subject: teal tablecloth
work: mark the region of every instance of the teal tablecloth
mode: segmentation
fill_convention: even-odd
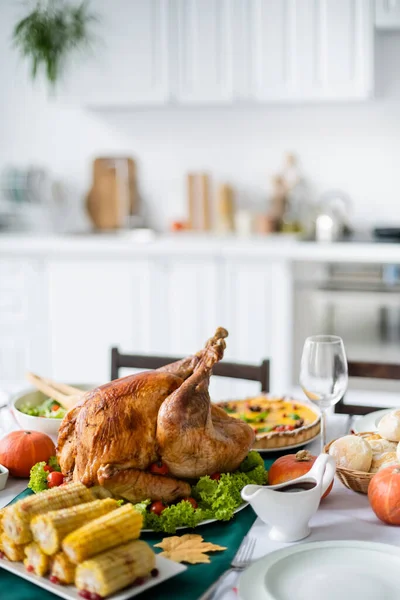
[[[185,572],[139,595],[140,600],[174,600],[178,597],[187,600],[197,600],[205,591],[229,566],[242,540],[252,525],[256,517],[252,509],[248,506],[240,512],[236,514],[233,520],[225,523],[220,522],[201,527],[197,530],[207,542],[211,542],[227,547],[226,551],[213,553],[209,564],[189,565]],[[0,598],[6,600],[55,600],[59,597],[40,588],[0,568]],[[157,534],[143,534],[142,539],[153,545],[161,541],[162,537]],[[14,501],[31,493],[29,489],[19,495]],[[272,459],[265,462],[267,468],[271,465]]]

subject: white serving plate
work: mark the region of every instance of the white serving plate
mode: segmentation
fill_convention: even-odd
[[[396,409],[392,408],[390,409],[385,409],[377,411],[372,412],[360,418],[355,421],[352,427],[355,433],[376,432],[380,421],[382,417]]]
[[[269,554],[246,569],[239,580],[238,589],[240,600],[318,600],[322,599],[327,600],[398,600],[400,580],[400,548],[385,544],[355,541],[329,541],[295,545]]]
[[[199,523],[196,527],[196,528],[202,526],[210,524],[216,522],[225,523],[228,521],[219,521],[216,519],[207,519],[209,520],[204,520]],[[248,502],[244,502],[244,503],[240,505],[236,510],[235,508],[234,515],[242,510],[247,506],[248,506]],[[146,533],[159,533],[161,532],[156,532],[152,529],[142,529],[141,532]],[[176,527],[177,532],[178,530],[182,530],[193,529],[191,528],[186,526]]]
[[[181,564],[156,555],[156,566],[159,571],[159,576],[150,579],[142,585],[138,586],[131,586],[118,593],[109,596],[107,600],[125,600],[132,598],[157,585],[185,571],[187,567]],[[64,586],[52,583],[46,578],[35,575],[27,572],[23,564],[15,562],[10,562],[4,559],[0,559],[0,567],[58,596],[67,600],[82,600],[78,593],[78,589],[73,586]]]

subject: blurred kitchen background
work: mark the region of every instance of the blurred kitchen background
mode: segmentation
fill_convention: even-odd
[[[34,42],[24,56],[14,34],[16,25],[39,5],[40,11],[67,10],[80,2],[36,2],[0,1],[0,381],[22,380],[27,369],[68,382],[102,383],[110,378],[110,347],[117,346],[125,352],[182,355],[197,351],[218,324],[229,328],[227,358],[251,363],[271,358],[271,390],[284,394],[298,384],[299,358],[304,338],[315,332],[343,335],[349,359],[400,362],[400,181],[398,171],[400,151],[400,0],[92,0],[89,6],[90,43],[69,52],[55,83],[42,71],[32,81],[31,70]],[[358,381],[354,387],[371,391],[372,404],[386,403],[382,391],[397,394],[399,385]],[[247,383],[215,382],[214,398],[253,392]]]

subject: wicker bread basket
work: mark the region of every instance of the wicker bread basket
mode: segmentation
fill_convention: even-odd
[[[368,493],[368,487],[370,482],[375,474],[376,473],[363,472],[341,467],[337,466],[336,469],[336,474],[339,480],[348,488],[356,492],[366,494]],[[333,440],[325,446],[324,453],[328,454],[331,444],[337,440]],[[352,434],[361,437],[374,434],[377,432],[364,432],[361,434]]]

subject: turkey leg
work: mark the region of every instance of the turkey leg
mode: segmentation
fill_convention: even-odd
[[[157,428],[157,439],[160,456],[173,476],[187,478],[197,478],[207,474],[233,471],[238,467],[252,446],[255,436],[254,431],[246,423],[228,416],[223,416],[220,411],[212,410],[208,389],[210,376],[215,363],[222,359],[225,346],[224,338],[220,337],[205,347],[202,357],[193,374],[163,402],[158,413]]]

